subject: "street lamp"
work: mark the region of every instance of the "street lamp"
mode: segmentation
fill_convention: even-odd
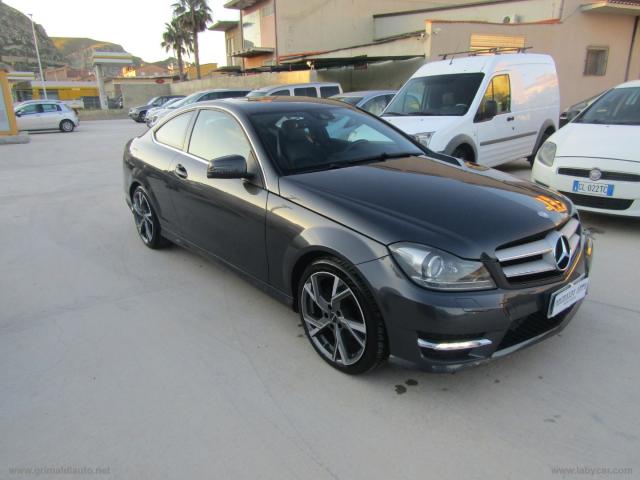
[[[39,50],[35,28],[33,20],[33,14],[28,14],[31,20],[32,31],[33,33],[34,42],[37,58],[42,83],[42,87],[44,95],[45,100],[48,100],[47,93],[45,83],[45,78],[43,72],[42,65],[40,57]]]

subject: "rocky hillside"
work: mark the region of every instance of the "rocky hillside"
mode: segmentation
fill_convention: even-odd
[[[21,71],[37,71],[37,65],[30,19],[21,12],[0,1],[0,62],[10,65],[13,69]],[[87,38],[49,37],[41,25],[36,24],[36,31],[43,67],[66,65],[80,69],[92,69],[92,51],[125,52],[124,48],[119,44]],[[117,75],[120,69],[118,66],[106,68],[106,75]],[[159,66],[165,67],[176,59],[169,59],[154,63]],[[138,57],[133,57],[134,66],[139,66],[145,62]]]
[[[8,64],[16,70],[29,70],[34,71],[37,67],[37,61],[33,44],[33,36],[30,18],[19,11],[5,4],[0,0],[0,62]],[[55,66],[64,64],[64,59],[44,30],[40,25],[36,24],[36,32],[43,66]]]

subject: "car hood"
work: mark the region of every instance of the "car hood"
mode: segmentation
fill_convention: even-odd
[[[556,157],[584,157],[617,159],[640,162],[640,126],[584,124],[580,123],[569,123],[555,134],[550,140],[557,145]]]
[[[382,118],[406,133],[413,135],[418,133],[435,132],[440,130],[460,121],[461,117],[455,116],[395,116],[391,115],[387,116],[383,114]]]
[[[291,201],[331,219],[386,245],[401,241],[414,242],[433,246],[467,259],[494,258],[496,247],[537,235],[565,222],[573,206],[565,197],[498,171],[477,165],[458,167],[423,157],[408,157],[370,164],[282,177],[279,186],[281,195]]]

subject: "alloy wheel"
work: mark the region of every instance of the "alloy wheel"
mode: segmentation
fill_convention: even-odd
[[[142,240],[147,244],[151,244],[154,237],[154,229],[153,214],[148,200],[142,190],[138,189],[133,196],[132,207],[135,223],[139,234]]]
[[[318,351],[330,362],[346,366],[359,362],[365,351],[367,336],[367,330],[363,311],[354,293],[340,277],[330,272],[321,271],[310,274],[303,287],[300,306],[303,320],[309,337]]]

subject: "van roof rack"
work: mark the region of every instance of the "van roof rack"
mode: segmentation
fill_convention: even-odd
[[[451,52],[438,55],[443,59],[441,60],[445,60],[449,57],[453,58],[458,55],[462,55],[473,56],[485,54],[493,54],[497,55],[503,53],[524,53],[528,50],[532,48],[531,46],[526,46],[522,47],[498,47],[479,49],[457,52]]]

